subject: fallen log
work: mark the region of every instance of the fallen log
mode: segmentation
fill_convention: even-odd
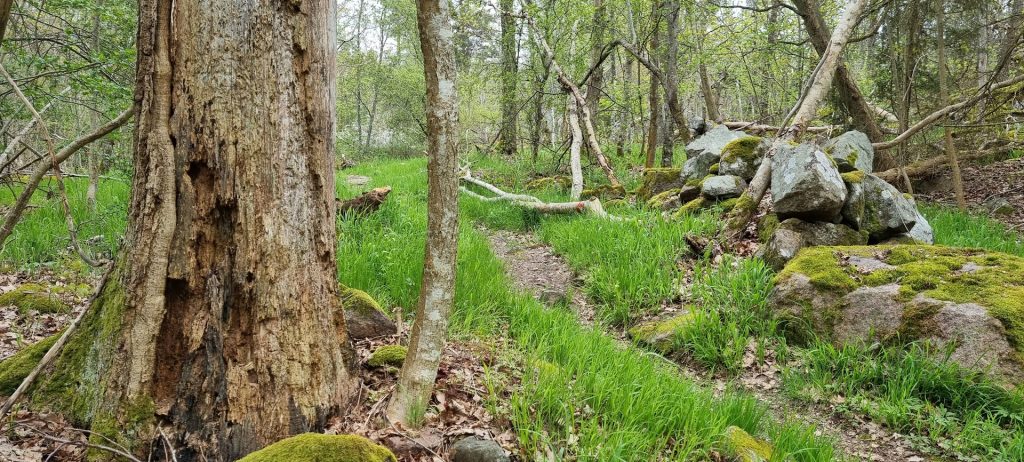
[[[388,186],[373,189],[351,199],[345,200],[336,199],[337,205],[337,214],[340,216],[346,216],[350,215],[357,216],[363,216],[377,211],[384,202],[392,189]]]
[[[485,202],[506,202],[519,207],[535,210],[541,213],[561,214],[586,213],[614,221],[626,221],[625,218],[609,214],[603,209],[600,199],[596,198],[584,201],[578,201],[554,203],[544,202],[533,196],[509,193],[491,184],[472,176],[468,173],[460,177],[462,181],[478,186],[495,194],[495,196],[485,196],[460,185],[460,191],[466,195]]]
[[[908,177],[914,178],[936,173],[937,169],[946,167],[948,163],[949,158],[943,155],[939,155],[916,163],[902,169]],[[1008,153],[1013,150],[1016,145],[1006,145],[984,150],[979,150],[968,153],[960,153],[958,160],[962,162]],[[895,183],[901,179],[902,174],[899,168],[894,168],[879,172],[874,173],[875,176],[890,183]]]
[[[756,133],[777,132],[783,127],[745,121],[729,121],[722,123],[728,128],[734,130],[739,130]],[[838,125],[829,125],[827,126],[811,126],[804,129],[805,132],[814,133],[825,133],[843,130],[843,127]]]

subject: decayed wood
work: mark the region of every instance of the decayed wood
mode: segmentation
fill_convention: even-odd
[[[429,404],[446,339],[448,316],[454,301],[458,231],[458,138],[458,109],[456,91],[456,67],[454,55],[452,23],[447,0],[417,0],[417,22],[424,65],[428,135],[428,195],[427,234],[423,273],[416,318],[411,334],[407,356],[403,364],[396,390],[388,406],[387,415],[392,422],[411,424],[417,410],[422,411]]]
[[[533,32],[533,38],[543,51],[545,60],[549,60],[551,68],[555,72],[557,80],[565,92],[570,94],[576,101],[585,133],[588,147],[613,187],[620,187],[621,184],[603,153],[602,149],[596,135],[591,115],[584,96],[577,85],[572,82],[557,61],[553,52],[542,33],[524,8],[523,13],[529,29]],[[532,5],[532,0],[523,0],[527,6]]]
[[[722,123],[727,127],[734,130],[742,130],[747,132],[758,133],[777,132],[783,128],[779,126],[763,124],[751,121],[727,121]],[[842,130],[842,126],[836,125],[827,125],[825,126],[810,126],[805,128],[803,132],[812,133],[828,133]]]
[[[90,371],[70,379],[97,393],[81,397],[76,406],[92,416],[135,416],[131,419],[106,419],[104,425],[125,426],[106,431],[132,431],[134,451],[146,452],[156,439],[155,420],[168,432],[180,460],[232,460],[297,432],[322,430],[330,417],[344,413],[354,395],[354,378],[349,369],[351,354],[337,295],[334,152],[335,64],[335,2],[324,0],[276,4],[238,0],[140,0],[135,101],[138,119],[133,149],[135,170],[125,243],[117,266],[82,324],[101,327],[106,319],[118,320],[101,332],[81,328],[71,339],[91,351],[84,364],[62,365],[63,355],[56,359],[53,370]]]
[[[461,178],[462,181],[478,186],[495,194],[495,196],[487,197],[472,191],[464,187],[459,188],[461,192],[469,196],[485,202],[507,202],[520,207],[536,210],[541,213],[566,214],[587,213],[614,221],[624,221],[625,218],[609,214],[604,209],[598,198],[582,201],[576,201],[560,203],[546,203],[533,196],[509,193],[489,183],[474,177],[467,171]]]
[[[339,216],[354,215],[359,216],[368,214],[377,211],[384,202],[392,189],[388,186],[375,188],[370,191],[365,192],[354,198],[346,200],[337,200],[337,213]]]
[[[909,178],[917,178],[933,174],[938,173],[940,168],[947,165],[950,159],[947,155],[938,155],[908,166],[903,168],[894,168],[872,174],[890,183],[894,183],[901,180],[904,175]],[[961,153],[956,157],[960,161],[969,161],[989,157],[994,157],[1007,154],[1020,145],[1007,145],[989,149],[982,149],[970,152]]]

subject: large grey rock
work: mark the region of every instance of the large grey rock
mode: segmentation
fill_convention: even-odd
[[[763,255],[764,260],[776,270],[780,269],[802,249],[809,246],[841,246],[862,245],[867,243],[867,236],[854,230],[846,225],[827,222],[806,222],[798,219],[790,218],[781,222],[765,248]]]
[[[727,175],[719,175],[710,177],[704,180],[702,186],[702,194],[706,197],[719,200],[739,197],[747,187],[746,181],[737,176]]]
[[[487,440],[474,436],[470,436],[460,440],[453,445],[452,450],[452,462],[508,462],[510,459],[501,446],[493,440]]]
[[[839,216],[847,195],[846,187],[839,172],[827,156],[812,144],[801,144],[797,146],[781,146],[772,160],[771,190],[775,209],[780,218],[794,217],[814,221],[831,221]]]
[[[905,234],[909,237],[920,243],[929,244],[934,244],[934,232],[930,224],[917,207],[915,202],[911,201],[915,206],[916,217],[914,226]]]
[[[768,141],[759,137],[751,136],[744,136],[727,144],[721,153],[718,175],[733,175],[738,176],[748,181],[754,177],[759,166],[770,145]]]
[[[681,177],[684,182],[692,180],[700,180],[709,174],[711,166],[718,162],[720,156],[710,151],[702,151],[688,156],[681,170]]]
[[[829,141],[825,146],[825,150],[835,161],[839,169],[844,172],[855,170],[860,170],[866,173],[872,173],[874,150],[870,141],[864,133],[857,131],[849,131]]]
[[[841,213],[844,222],[848,224],[855,229],[860,229],[863,221],[865,207],[864,190],[860,181],[852,182],[848,181],[845,183],[848,193],[842,208]]]
[[[1004,298],[990,296],[992,292],[1011,291],[1024,287],[1017,274],[1024,266],[1024,259],[994,252],[936,246],[907,245],[888,248],[872,247],[818,247],[805,249],[781,271],[770,299],[770,306],[785,326],[786,334],[796,341],[816,337],[839,345],[866,342],[904,343],[917,341],[930,343],[940,358],[949,348],[951,360],[965,367],[993,373],[998,378],[1018,387],[1024,378],[1024,358],[1014,342],[1014,332],[1001,320],[1024,314],[1024,306],[1007,305]],[[954,288],[975,287],[973,291],[956,293]]]
[[[913,229],[919,215],[916,207],[911,200],[906,197],[892,185],[881,179],[872,175],[865,175],[861,185],[864,190],[864,217],[860,228],[867,231],[873,241],[880,241],[899,234],[907,233]]]
[[[702,136],[689,143],[686,147],[688,157],[692,157],[702,152],[709,152],[714,155],[716,159],[721,155],[723,148],[731,141],[746,136],[743,132],[730,130],[724,125],[717,125]]]

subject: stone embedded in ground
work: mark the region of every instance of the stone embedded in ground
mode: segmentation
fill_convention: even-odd
[[[862,245],[867,243],[867,236],[845,225],[826,222],[807,222],[797,219],[791,218],[783,221],[777,226],[762,255],[767,264],[777,270],[780,269],[802,249],[809,246],[835,246]]]
[[[982,204],[985,210],[994,215],[1010,215],[1015,212],[1015,208],[1007,199],[1000,197],[991,197]]]
[[[461,439],[452,446],[452,462],[508,462],[510,459],[501,446],[493,440],[483,439],[476,436],[471,436]]]
[[[602,200],[621,199],[626,196],[625,188],[621,186],[601,185],[594,188],[588,189],[584,189],[581,193],[581,200],[587,200],[597,198]]]
[[[775,211],[782,219],[791,217],[814,221],[831,221],[839,216],[847,195],[846,187],[840,174],[829,158],[812,144],[803,144],[796,146],[783,145],[779,148],[772,160],[771,190]]]
[[[905,235],[913,239],[918,243],[927,244],[934,244],[934,231],[927,219],[920,213],[920,210],[915,207],[916,212],[915,225]]]
[[[767,442],[757,439],[741,428],[734,426],[730,426],[726,428],[723,437],[723,449],[728,456],[742,462],[767,462],[772,459],[773,446]]]
[[[408,352],[407,347],[400,345],[386,345],[378,348],[371,354],[371,357],[367,360],[367,364],[372,367],[379,367],[390,366],[398,368],[403,364]]]
[[[864,133],[857,131],[849,131],[827,142],[824,149],[835,161],[839,169],[843,172],[858,170],[868,173],[873,172],[873,164],[874,150],[870,140]]]
[[[397,462],[395,455],[388,449],[358,435],[330,435],[314,433],[305,433],[281,440],[241,458],[238,462],[322,462],[326,461],[339,462]]]
[[[26,283],[0,295],[0,306],[15,306],[18,310],[19,314],[28,314],[29,312],[46,313],[62,313],[70,311],[70,307],[57,297],[54,292],[55,288],[48,288],[42,285],[34,283]]]
[[[637,195],[640,201],[646,201],[655,196],[666,191],[680,188],[684,182],[680,176],[681,168],[645,168],[642,174],[642,184],[637,190]]]
[[[753,136],[744,136],[728,143],[723,149],[718,174],[723,175],[737,175],[747,181],[753,178],[769,146],[762,138]]]
[[[769,304],[786,328],[786,335],[797,342],[816,337],[841,345],[856,342],[877,342],[900,344],[915,341],[931,343],[937,356],[942,356],[949,348],[951,360],[965,367],[993,373],[1001,381],[1015,385],[1024,384],[1024,328],[1019,321],[1024,318],[1024,281],[1024,258],[982,250],[923,245],[891,246],[815,247],[805,249],[779,273]]]
[[[731,175],[716,175],[703,180],[701,192],[705,197],[719,200],[739,197],[747,187],[747,183],[740,177]]]
[[[526,186],[527,189],[541,189],[555,187],[562,189],[567,189],[571,187],[572,181],[570,177],[558,175],[560,176],[546,177],[538,178],[527,183]]]
[[[395,324],[383,311],[377,302],[365,292],[357,289],[347,288],[342,291],[339,298],[344,311],[345,327],[350,339],[355,340],[393,335],[398,332]]]
[[[682,205],[680,198],[680,188],[675,188],[657,194],[646,201],[645,206],[648,208],[660,210],[674,210]]]
[[[700,197],[701,190],[701,186],[690,184],[689,185],[685,185],[680,189],[679,196],[680,201],[683,205],[691,201]]]
[[[909,232],[914,226],[919,215],[918,211],[914,203],[888,182],[870,174],[865,176],[861,184],[864,191],[864,214],[860,229],[867,231],[873,241],[879,241],[900,234]]]
[[[628,330],[627,334],[633,341],[653,348],[664,354],[671,353],[675,346],[675,337],[685,327],[692,322],[693,317],[689,310],[683,313],[665,320],[654,321],[650,321],[639,324]]]

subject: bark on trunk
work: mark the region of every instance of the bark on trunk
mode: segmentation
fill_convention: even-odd
[[[576,201],[580,198],[583,188],[583,180],[581,160],[582,133],[579,122],[577,105],[575,100],[571,97],[567,97],[567,108],[568,122],[570,129],[571,138],[570,145],[570,163],[571,181],[570,200]]]
[[[678,94],[679,82],[678,78],[679,18],[680,4],[678,0],[666,0],[664,4],[666,19],[666,25],[664,41],[665,55],[665,98],[671,117],[667,124],[666,138],[673,142],[678,137],[684,144],[690,142],[690,134],[680,102]],[[673,150],[669,148],[662,156],[662,166],[671,166]]]
[[[938,68],[940,92],[940,104],[949,105],[948,81],[944,31],[945,25],[944,0],[936,0],[935,5],[937,16]],[[944,137],[944,150],[952,171],[953,186],[958,206],[962,211],[966,211],[967,206],[965,200],[962,180],[956,150],[952,136],[952,129],[948,125],[943,127]]]
[[[10,15],[10,12],[13,4],[13,0],[0,0],[0,43],[2,43],[5,36],[5,34]]]
[[[591,34],[591,50],[590,63],[593,68],[602,58],[602,50],[604,46],[606,23],[606,9],[604,4],[604,0],[593,0],[594,13]],[[599,106],[603,85],[604,75],[603,68],[598,66],[587,81],[586,94],[586,99],[587,107],[592,117],[596,120],[598,116]]]
[[[1022,26],[1024,28],[1024,0],[1013,0],[1011,4],[1011,18],[1008,23],[1006,34],[1003,39],[999,56],[1009,56],[1017,45],[1020,38]],[[1000,67],[994,80],[1002,80],[1006,78],[1010,65]]]
[[[518,144],[516,96],[517,84],[517,62],[515,38],[516,34],[516,24],[513,17],[513,0],[501,0],[500,35],[501,61],[502,66],[501,77],[501,100],[500,151],[503,155],[510,156],[515,155]]]
[[[145,457],[158,426],[170,435],[179,460],[232,460],[289,435],[323,428],[329,417],[340,414],[353,396],[352,355],[337,298],[333,159],[334,111],[334,3],[324,0],[284,4],[235,0],[141,0],[139,10],[134,177],[125,246],[114,271],[43,388],[58,392],[61,386],[76,386],[72,399],[62,403],[76,420],[88,421],[94,432],[116,439],[126,438],[134,452]]]
[[[718,100],[709,79],[705,64],[701,62],[698,67],[701,89],[707,113],[707,118],[712,120],[718,123],[722,123],[723,119],[722,115],[720,114]]]
[[[866,101],[850,71],[841,62],[836,70],[835,85],[840,100],[853,120],[854,126],[865,133],[873,143],[883,140],[884,135],[874,118],[873,112]],[[796,6],[811,42],[820,57],[824,54],[828,46],[830,34],[828,27],[823,18],[817,0],[793,0]]]
[[[448,316],[454,300],[458,227],[458,118],[455,86],[456,69],[451,39],[453,35],[447,0],[419,0],[417,7],[417,20],[424,65],[427,99],[426,104],[428,135],[428,207],[427,236],[422,284],[419,296],[416,320],[411,335],[408,354],[404,362],[396,392],[389,405],[387,413],[389,419],[408,424],[415,416],[422,416],[431,396],[446,338]]]

